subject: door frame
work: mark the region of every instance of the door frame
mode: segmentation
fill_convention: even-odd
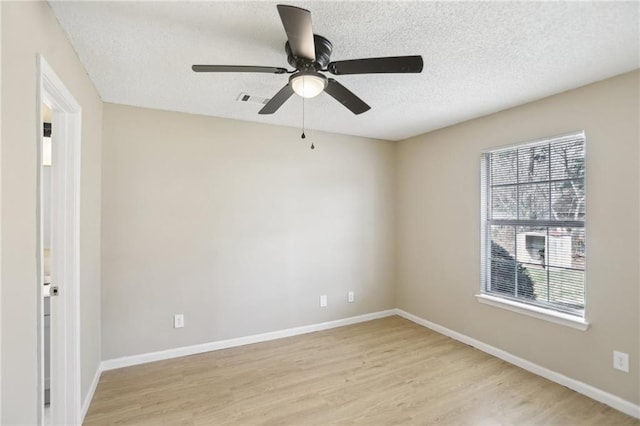
[[[76,425],[81,423],[80,331],[80,199],[81,124],[82,108],[43,56],[37,55],[38,81],[37,93],[38,189],[38,267],[39,271],[38,294],[39,313],[38,324],[38,372],[39,425],[44,423],[44,337],[43,284],[44,280],[42,224],[42,140],[43,134],[42,105],[46,103],[52,110],[51,226],[51,245],[52,285],[59,286],[59,295],[51,298],[51,352],[50,363],[51,385],[50,424]]]

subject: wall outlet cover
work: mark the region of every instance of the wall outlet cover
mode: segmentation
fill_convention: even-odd
[[[350,291],[349,290],[347,299],[348,303],[353,303],[355,299],[355,295],[354,291]]]
[[[183,328],[184,326],[184,315],[182,314],[175,314],[174,317],[174,328]]]
[[[321,295],[320,298],[320,307],[327,307],[328,302],[327,297],[327,295]]]
[[[617,351],[613,351],[613,367],[618,370],[629,373],[629,357],[627,353]]]

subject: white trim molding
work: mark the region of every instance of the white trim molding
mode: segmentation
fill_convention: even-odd
[[[142,354],[135,355],[106,360],[101,363],[101,370],[105,371],[157,361],[175,358],[223,349],[279,339],[299,335],[310,333],[368,321],[372,320],[396,315],[396,311],[392,309],[342,319],[270,332],[195,345]]]
[[[53,166],[51,170],[51,203],[52,283],[60,288],[59,296],[51,298],[51,379],[52,385],[51,424],[80,424],[81,406],[80,361],[80,238],[80,196],[81,126],[82,108],[43,56],[37,55],[38,72],[37,102],[37,144],[41,148],[42,128],[40,109],[44,102],[53,110],[52,131],[54,136],[53,153]],[[42,312],[43,281],[42,234],[39,240],[39,274],[38,289],[40,318],[44,318]],[[44,394],[43,360],[39,359],[39,398]],[[43,347],[43,330],[39,324],[39,355]],[[39,424],[43,424],[44,404],[39,404]],[[38,149],[38,165],[41,165],[42,151]],[[40,175],[38,190],[40,194],[42,184]]]
[[[504,298],[497,297],[486,294],[476,294],[478,302],[528,316],[584,331],[588,330],[589,323],[583,318],[548,309],[543,308],[524,303],[508,300]]]
[[[546,368],[527,360],[500,349],[487,344],[437,324],[424,319],[400,309],[395,309],[396,314],[406,319],[463,343],[474,347],[486,353],[496,357],[530,372],[564,386],[633,417],[640,419],[640,406],[607,392],[582,382]]]
[[[83,423],[98,385],[102,372],[102,364],[100,364],[97,369],[90,387],[85,397],[82,405],[81,412],[80,423]]]

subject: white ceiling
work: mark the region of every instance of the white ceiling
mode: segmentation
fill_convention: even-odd
[[[307,128],[392,140],[399,140],[527,102],[636,69],[640,66],[639,2],[365,2],[298,1],[287,3],[311,10],[314,32],[328,38],[334,45],[332,60],[422,54],[425,65],[422,74],[352,75],[334,77],[373,107],[357,117],[325,93],[304,102]],[[297,127],[302,121],[302,99],[294,95],[274,115],[258,115],[261,104],[235,101],[241,92],[270,99],[287,81],[289,75],[224,73],[206,74],[191,72],[191,64],[260,65],[290,68],[283,48],[286,37],[274,2],[64,2],[52,1],[51,6],[104,101],[116,103]]]

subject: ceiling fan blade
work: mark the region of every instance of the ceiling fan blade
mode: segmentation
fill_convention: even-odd
[[[332,78],[328,78],[328,83],[324,91],[342,104],[356,115],[363,113],[369,110],[370,106],[368,105],[353,93],[341,84]]]
[[[298,7],[285,5],[276,5],[287,36],[291,50],[295,56],[313,61],[316,59],[314,39],[310,11]]]
[[[275,67],[257,66],[247,66],[225,65],[193,65],[191,69],[195,72],[249,72],[266,73],[283,74],[288,71],[284,68]]]
[[[334,75],[355,74],[386,73],[418,73],[422,72],[423,66],[423,58],[419,55],[413,56],[387,57],[350,60],[332,62],[328,65],[327,70]]]
[[[294,92],[290,85],[287,84],[271,98],[259,112],[259,114],[272,114],[278,110],[282,105],[286,101],[292,96]]]

